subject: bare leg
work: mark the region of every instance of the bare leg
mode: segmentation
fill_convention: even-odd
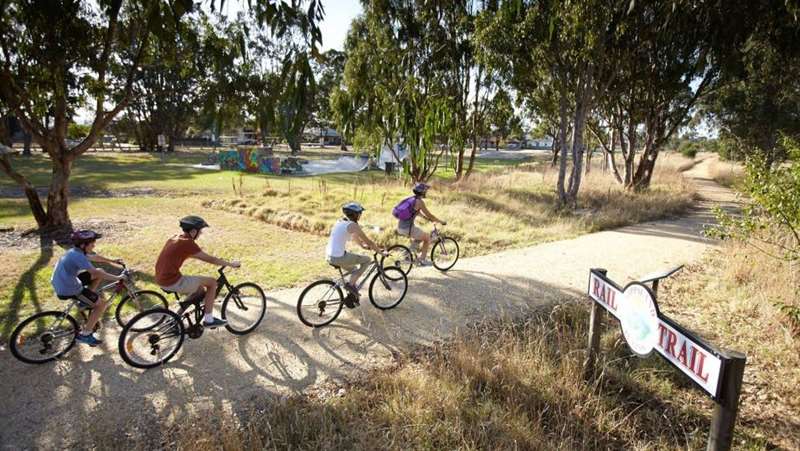
[[[97,323],[107,308],[108,304],[103,295],[100,294],[81,332],[84,334],[89,334],[93,332]],[[89,289],[96,293],[102,280],[101,278],[93,278],[89,285]]]
[[[216,280],[212,278],[208,277],[202,277],[201,280],[201,287],[205,289],[204,304],[205,314],[213,314],[213,308],[216,294],[217,284]]]
[[[93,308],[89,317],[82,330],[82,334],[89,334],[93,332],[95,326],[107,308],[108,307],[108,303],[104,297],[100,295]]]
[[[428,254],[431,242],[431,237],[429,233],[424,233],[417,237],[418,240],[422,241],[423,245],[418,258],[424,260]]]

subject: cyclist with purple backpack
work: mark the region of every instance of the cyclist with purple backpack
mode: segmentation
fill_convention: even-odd
[[[423,245],[415,263],[420,266],[427,266],[431,264],[426,258],[431,242],[431,234],[423,230],[415,225],[415,219],[419,215],[432,222],[437,222],[446,226],[446,222],[440,220],[427,209],[424,199],[430,186],[424,183],[416,183],[412,190],[414,195],[403,200],[393,209],[393,214],[398,220],[397,232],[402,235],[409,236],[412,240],[422,241]]]

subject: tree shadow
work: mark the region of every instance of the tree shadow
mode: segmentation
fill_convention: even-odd
[[[36,313],[42,311],[41,302],[37,293],[36,277],[39,272],[48,265],[54,255],[53,248],[55,242],[51,236],[43,232],[40,237],[39,255],[32,265],[19,278],[13,290],[11,299],[0,321],[0,338],[8,338],[14,328],[20,322],[19,313],[24,300],[28,299],[33,305]]]

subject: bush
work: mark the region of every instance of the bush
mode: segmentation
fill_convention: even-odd
[[[692,142],[684,142],[679,149],[680,153],[685,157],[694,159],[698,152],[699,144]]]

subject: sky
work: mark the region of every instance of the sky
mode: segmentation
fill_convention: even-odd
[[[343,50],[344,41],[351,22],[355,17],[363,11],[361,4],[359,0],[322,0],[322,4],[325,12],[324,20],[321,24],[321,29],[323,41],[322,46],[323,51],[331,49]],[[222,12],[228,16],[233,16],[237,13],[245,8],[246,0],[227,0],[224,5]]]
[[[323,40],[323,50],[334,49],[343,50],[344,41],[351,22],[355,17],[363,11],[359,0],[330,0],[322,2],[325,10],[325,18],[321,25],[321,29]]]

